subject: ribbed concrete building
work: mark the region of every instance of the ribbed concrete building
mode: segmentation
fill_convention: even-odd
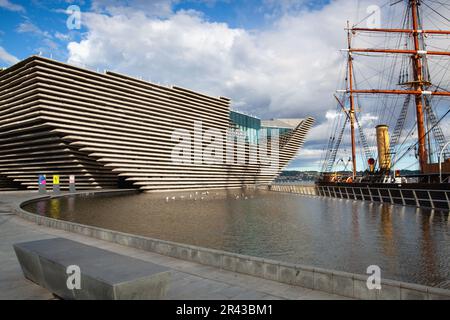
[[[60,175],[61,188],[68,188],[69,175],[75,175],[77,189],[133,187],[148,191],[220,188],[240,187],[246,184],[269,184],[297,153],[314,121],[313,118],[265,121],[230,110],[230,100],[222,97],[216,98],[178,87],[165,87],[111,72],[99,73],[40,57],[34,56],[0,72],[0,189],[38,188],[38,175],[45,174],[51,189],[51,175]],[[210,163],[195,161],[195,151],[204,150],[212,139],[203,139],[212,130],[225,134],[231,127],[246,133],[245,152],[245,163]],[[259,133],[265,127],[280,128],[279,161],[276,167],[267,167],[249,160],[252,147],[261,143]],[[181,142],[173,137],[175,131],[188,133],[193,150],[191,162],[179,163],[173,159],[173,150]],[[222,145],[223,152],[238,148],[225,138]],[[269,150],[272,142],[269,129]],[[200,132],[202,140],[195,135]]]

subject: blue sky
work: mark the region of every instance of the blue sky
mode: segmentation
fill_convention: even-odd
[[[386,4],[386,0],[258,0],[237,1],[229,0],[94,0],[90,1],[0,0],[0,66],[6,67],[33,54],[37,54],[96,70],[108,69],[163,84],[182,86],[208,94],[231,97],[233,109],[256,115],[262,118],[302,118],[312,115],[316,120],[316,124],[298,158],[290,165],[289,169],[319,169],[321,157],[328,140],[335,116],[336,104],[333,95],[336,89],[342,89],[342,68],[345,64],[345,57],[339,49],[346,47],[345,25],[347,20],[359,21],[366,16],[369,6]],[[363,120],[367,137],[373,137],[375,125],[382,123],[395,124],[395,118],[379,118],[375,112],[378,101],[372,99],[365,104],[367,117]],[[377,65],[362,58],[354,58],[355,70],[362,71],[360,78],[372,78],[372,83],[364,83],[373,88],[382,83]],[[402,3],[393,6],[385,6],[381,14],[382,23],[397,27],[391,22],[398,20],[402,12]],[[66,22],[69,17],[65,9],[75,4],[81,9],[81,29],[68,29]],[[441,29],[449,29],[431,10],[424,15],[428,27],[433,28],[441,23]],[[362,42],[363,46],[380,46],[376,37]],[[405,159],[404,165],[414,169],[414,155]],[[340,157],[347,158],[349,147],[346,135],[343,152]],[[437,46],[447,47],[445,41]],[[443,86],[450,86],[448,78]]]
[[[83,13],[94,10],[92,1],[36,0],[29,1],[17,0],[0,0],[0,45],[8,52],[20,59],[41,52],[46,55],[51,55],[58,60],[64,60],[68,57],[66,46],[69,41],[80,40],[86,29],[85,27],[70,33],[70,38],[62,38],[63,35],[67,35],[66,21],[68,16],[65,11],[71,5],[78,5]],[[173,1],[172,9],[175,13],[180,10],[195,10],[204,15],[205,20],[225,23],[233,28],[243,28],[248,30],[265,28],[273,22],[277,15],[281,14],[281,10],[295,9],[312,10],[319,10],[330,1],[328,0],[314,0],[288,1],[285,8],[271,1],[251,0],[238,1],[228,0],[196,0],[180,1]],[[132,1],[123,1],[123,3],[132,6]],[[1,64],[6,65],[2,60]]]
[[[65,11],[69,4],[64,1],[6,1],[20,7],[11,10],[9,5],[2,7],[2,1],[0,1],[0,28],[1,32],[0,39],[0,45],[17,58],[23,59],[31,55],[43,52],[54,55],[56,59],[63,60],[67,58],[66,46],[69,39],[61,39],[57,36],[67,34],[66,20],[68,16]],[[88,9],[88,5],[81,2],[79,7]],[[80,37],[82,33],[78,32],[73,34],[76,39]]]
[[[183,9],[187,10],[192,9],[204,13],[207,18],[213,21],[224,22],[231,27],[250,29],[261,28],[272,22],[274,15],[279,14],[279,10],[284,10],[277,5],[258,0],[236,1],[231,0],[205,1],[191,0],[193,1],[182,1],[174,6],[175,10]],[[289,1],[289,4],[295,8],[285,8],[291,10],[301,8],[307,10],[319,10],[325,5],[329,3],[329,0],[313,0],[309,1]]]

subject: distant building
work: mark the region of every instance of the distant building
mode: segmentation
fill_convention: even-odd
[[[230,110],[230,100],[223,97],[216,98],[175,86],[169,88],[112,72],[99,73],[37,56],[32,56],[0,72],[0,189],[15,188],[37,189],[39,174],[60,175],[62,189],[68,188],[69,175],[75,175],[78,189],[133,187],[149,191],[242,187],[244,185],[270,183],[297,153],[314,121],[312,118],[262,121],[258,118]],[[209,128],[225,133],[229,129],[238,129],[246,134],[245,152],[246,162],[242,164],[216,163],[174,163],[172,153],[177,143],[173,138],[174,131],[183,130],[193,135],[192,144],[194,148],[205,149],[206,143],[195,140],[196,124],[202,121],[200,132],[205,134]],[[279,163],[276,168],[263,169],[260,164],[248,162],[251,146],[259,144],[260,130],[278,128],[280,133]],[[224,153],[228,145],[226,140],[223,147]],[[47,178],[47,184],[51,188],[51,179]],[[272,131],[268,130],[270,144]]]

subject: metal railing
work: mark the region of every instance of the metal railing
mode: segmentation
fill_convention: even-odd
[[[305,195],[318,195],[315,185],[306,185],[286,184],[273,184],[269,186],[269,190],[274,191],[282,192],[295,193]]]
[[[317,186],[317,193],[321,196],[325,196],[337,198],[368,201],[395,204],[428,208],[450,210],[450,190],[409,189],[407,187],[403,188],[375,187],[340,186]]]

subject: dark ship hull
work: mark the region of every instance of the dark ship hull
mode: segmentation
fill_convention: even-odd
[[[344,199],[361,200],[375,202],[384,203],[442,210],[450,210],[450,184],[446,183],[372,183],[368,182],[356,183],[322,182],[316,182],[317,195]]]

